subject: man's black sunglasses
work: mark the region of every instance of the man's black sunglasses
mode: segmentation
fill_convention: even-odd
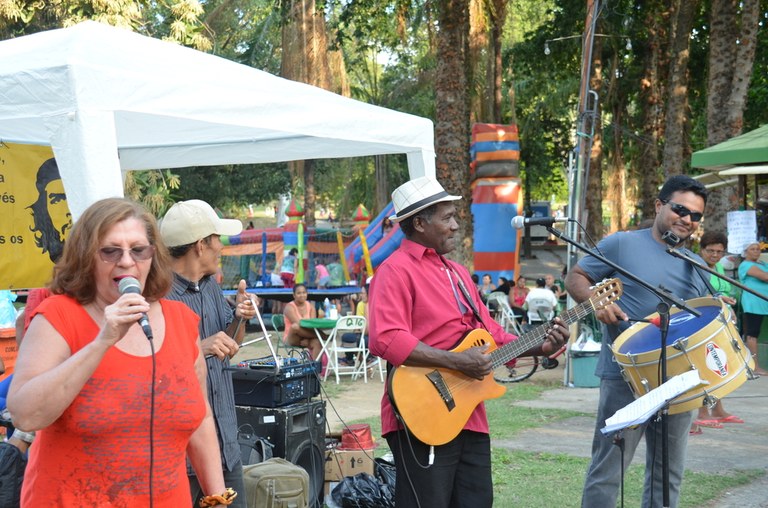
[[[672,202],[668,200],[660,200],[664,204],[669,204],[672,211],[681,217],[690,216],[692,222],[700,222],[703,217],[703,213],[699,212],[693,212],[685,206]]]

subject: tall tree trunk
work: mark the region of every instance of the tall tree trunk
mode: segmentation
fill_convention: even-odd
[[[305,217],[305,223],[307,227],[314,227],[316,223],[315,219],[316,199],[316,195],[314,183],[314,171],[315,161],[311,159],[303,160],[303,176],[305,188],[305,197],[304,201]]]
[[[318,10],[315,0],[289,0],[286,6],[282,36],[282,46],[281,77],[310,84],[339,93],[349,92],[342,61],[338,56],[329,51],[327,31],[323,10]],[[304,180],[305,201],[304,199],[305,223],[309,226],[315,226],[316,195],[314,185],[314,161],[307,161],[303,164],[290,164],[294,185],[292,190],[296,192],[295,180],[301,175]],[[335,65],[331,74],[331,63]]]
[[[687,68],[690,55],[690,34],[694,15],[698,7],[698,0],[674,0],[671,21],[670,67],[668,85],[669,97],[667,101],[667,108],[665,126],[665,140],[662,161],[662,170],[665,178],[682,172],[684,161],[688,159],[690,152],[687,135],[689,131],[688,76]]]
[[[736,23],[736,13],[738,0],[712,0],[710,23],[710,36],[709,73],[707,87],[707,145],[711,146],[729,138],[732,134],[726,121],[727,117],[726,112],[733,80],[734,67],[733,63],[736,57],[736,48],[735,44],[738,34]]]
[[[611,109],[612,146],[608,151],[610,157],[607,166],[608,174],[607,178],[606,197],[611,209],[611,217],[609,229],[610,233],[625,229],[627,224],[628,204],[634,201],[627,196],[627,187],[626,183],[627,177],[624,162],[624,139],[621,128],[624,123],[626,99],[622,89],[619,85],[620,54],[614,53],[611,60],[611,67],[607,75],[609,79],[605,110]]]
[[[736,51],[736,57],[733,61],[734,68],[729,98],[726,110],[726,123],[732,136],[741,135],[743,128],[743,115],[746,104],[746,99],[754,65],[760,16],[760,0],[744,0],[740,2],[742,8],[739,23],[741,29],[738,35],[738,45]]]
[[[661,7],[658,2],[650,2],[646,16],[647,39],[643,50],[644,73],[640,84],[641,88],[640,92],[642,136],[637,166],[640,177],[640,204],[644,219],[652,219],[655,215],[655,200],[658,194],[659,176],[659,143],[663,127],[663,106],[660,69],[662,65],[663,42],[664,38],[661,23]]]
[[[470,8],[469,65],[468,82],[471,90],[470,107],[470,122],[502,123],[502,36],[506,19],[508,0],[470,0]]]
[[[487,124],[491,119],[491,94],[489,89],[492,85],[489,74],[492,70],[489,54],[489,36],[488,17],[485,11],[486,0],[469,0],[469,31],[467,69],[467,79],[469,91],[469,107],[470,123],[482,122]]]
[[[502,38],[507,16],[507,0],[494,0],[488,4],[492,7],[491,18],[491,39],[493,74],[493,123],[501,123],[503,120],[502,103],[502,78],[503,74],[502,63]]]
[[[388,185],[388,158],[384,155],[378,155],[374,157],[374,168],[376,184],[375,199],[375,213],[377,214],[386,207],[390,200],[390,197]]]
[[[471,195],[469,183],[469,110],[467,76],[467,64],[469,25],[469,0],[444,0],[436,3],[439,27],[437,38],[437,73],[435,81],[436,103],[436,114],[435,141],[437,149],[437,176],[449,193],[462,195],[463,199],[456,202],[460,241],[451,258],[467,266],[472,266],[472,217],[470,211]]]
[[[711,146],[741,134],[743,126],[743,114],[754,61],[759,14],[759,0],[712,0],[708,87],[707,122],[707,144]],[[737,189],[732,186],[724,186],[711,191],[706,210],[707,220],[706,229],[717,231],[726,231],[726,211],[738,209],[740,203]],[[739,5],[742,11],[739,16]]]
[[[590,154],[589,172],[587,174],[585,205],[588,219],[586,225],[586,229],[589,236],[596,239],[602,238],[603,234],[602,207],[602,142],[603,138],[602,133],[601,106],[600,101],[596,100],[594,106],[591,130],[592,134],[592,140]],[[602,96],[602,58],[603,38],[595,38],[593,47],[590,82],[590,89],[596,93],[598,98]]]
[[[629,196],[627,191],[626,178],[626,170],[624,164],[623,138],[620,131],[621,122],[620,121],[623,117],[624,110],[617,102],[617,107],[614,108],[613,125],[614,130],[613,137],[614,143],[611,160],[611,168],[608,179],[608,188],[607,193],[609,201],[612,205],[610,232],[614,232],[625,229],[628,224],[627,216],[629,207],[626,204],[634,201],[634,196]]]

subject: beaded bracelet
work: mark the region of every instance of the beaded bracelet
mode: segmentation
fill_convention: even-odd
[[[204,496],[199,502],[200,508],[204,508],[211,507],[219,505],[230,505],[234,500],[237,496],[237,492],[231,488],[227,488],[225,492],[221,494]]]

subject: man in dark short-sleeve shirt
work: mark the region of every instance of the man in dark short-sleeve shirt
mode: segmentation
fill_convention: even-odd
[[[236,298],[236,309],[231,309],[214,277],[217,271],[222,245],[219,236],[224,235],[235,235],[241,233],[242,225],[239,220],[219,218],[209,203],[197,199],[177,203],[167,212],[160,225],[161,233],[173,259],[174,281],[167,298],[184,302],[200,317],[199,327],[203,353],[206,357],[208,397],[215,421],[222,457],[225,484],[239,493],[231,506],[246,507],[240,446],[237,441],[237,424],[233,388],[230,372],[224,369],[229,366],[229,359],[236,354],[245,334],[245,321],[257,315],[250,296],[245,291],[246,285],[244,280],[240,281]],[[189,465],[188,472],[194,507],[203,494],[198,481]]]

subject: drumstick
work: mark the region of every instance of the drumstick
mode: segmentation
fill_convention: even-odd
[[[257,342],[265,339],[267,337],[262,336],[255,339],[249,341],[243,342],[245,343],[240,344],[240,347],[246,346]]]

